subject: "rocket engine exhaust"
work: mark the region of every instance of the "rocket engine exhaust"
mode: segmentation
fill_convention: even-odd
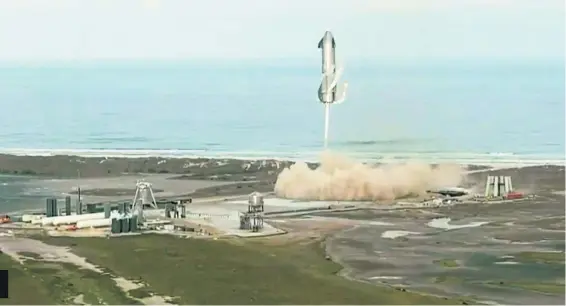
[[[372,166],[357,162],[336,154],[326,151],[322,153],[320,167],[311,170],[306,163],[299,162],[283,170],[278,176],[275,187],[275,192],[278,197],[302,200],[367,201],[384,201],[426,194],[427,190],[435,189],[445,186],[454,186],[459,184],[464,176],[463,169],[457,165],[440,165],[434,166],[423,163],[411,162],[400,164],[387,164],[379,166]],[[318,92],[319,101],[325,105],[325,120],[324,141],[325,151],[328,145],[329,113],[331,105],[340,103],[344,101],[346,94],[347,83],[339,84],[341,70],[336,68],[335,53],[336,43],[331,33],[327,31],[318,44],[318,48],[322,49],[322,79]]]
[[[284,198],[304,200],[361,201],[386,201],[409,197],[416,197],[426,195],[427,190],[459,185],[464,177],[464,172],[461,166],[448,164],[433,166],[425,163],[415,162],[409,162],[401,164],[386,164],[377,166],[367,165],[347,158],[336,153],[324,152],[321,157],[321,162],[317,169],[310,169],[306,163],[299,162],[283,170],[279,175],[274,189],[277,196]]]
[[[318,91],[318,98],[320,102],[324,104],[325,110],[324,139],[324,148],[326,149],[328,145],[329,131],[330,109],[330,104],[338,104],[344,101],[346,96],[347,82],[339,84],[339,81],[342,71],[336,67],[336,55],[335,51],[336,47],[336,42],[331,32],[326,31],[324,35],[318,44],[318,48],[322,50],[322,79]]]

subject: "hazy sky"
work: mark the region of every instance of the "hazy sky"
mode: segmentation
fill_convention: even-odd
[[[150,58],[163,59],[192,58],[272,58],[294,57],[307,58],[318,56],[317,43],[326,29],[332,30],[337,40],[340,57],[357,58],[392,58],[495,57],[562,58],[564,54],[564,0],[131,0],[0,0],[0,60],[57,60],[123,58]]]

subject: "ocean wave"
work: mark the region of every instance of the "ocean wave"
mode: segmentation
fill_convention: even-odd
[[[46,156],[65,155],[87,157],[112,158],[146,158],[150,157],[173,158],[204,158],[223,159],[256,160],[298,161],[315,162],[319,159],[320,151],[297,151],[293,152],[277,151],[221,151],[178,149],[49,149],[6,148],[0,148],[0,154],[5,154],[23,156]],[[564,157],[557,155],[523,155],[512,153],[489,152],[485,153],[447,152],[432,153],[412,152],[400,152],[383,154],[363,152],[346,152],[340,151],[340,153],[364,162],[392,163],[410,161],[419,161],[429,163],[449,163],[515,167],[539,165],[565,165]]]

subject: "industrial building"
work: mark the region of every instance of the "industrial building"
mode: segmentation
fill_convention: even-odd
[[[249,195],[245,205],[237,203],[225,202],[219,202],[212,205],[193,204],[191,200],[183,199],[172,201],[164,201],[158,206],[150,183],[139,180],[136,184],[136,191],[131,201],[118,203],[83,203],[78,199],[74,208],[72,204],[72,196],[67,196],[64,200],[64,207],[58,207],[58,199],[54,198],[46,199],[46,206],[45,213],[24,215],[19,219],[25,223],[31,223],[32,227],[27,228],[41,228],[53,235],[62,235],[97,236],[104,235],[112,237],[128,234],[148,232],[158,232],[187,235],[234,235],[243,237],[274,234],[283,232],[269,225],[264,223],[265,200],[262,194],[255,192]]]

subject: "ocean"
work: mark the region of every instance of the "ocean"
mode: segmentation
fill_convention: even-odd
[[[323,106],[316,99],[321,76],[319,60],[226,61],[192,61],[152,61],[146,62],[126,61],[16,64],[0,63],[0,152],[15,154],[144,155],[251,158],[266,158],[315,160],[323,146]],[[345,102],[331,107],[329,148],[358,159],[379,161],[416,159],[433,162],[488,163],[563,164],[565,148],[564,120],[565,92],[564,63],[548,61],[515,61],[482,60],[402,62],[384,60],[346,63],[343,79],[349,82],[349,93]]]

